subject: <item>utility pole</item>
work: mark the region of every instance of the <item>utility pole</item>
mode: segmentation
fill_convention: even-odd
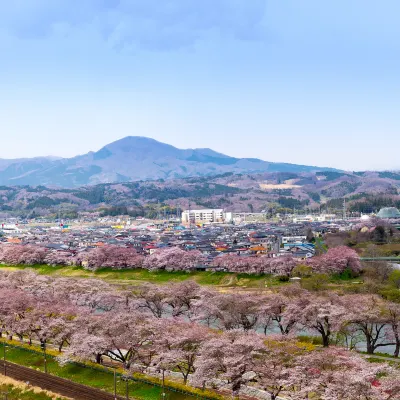
[[[346,200],[344,197],[343,206],[343,218],[345,221],[346,217]]]
[[[189,199],[189,206],[188,213],[189,225],[189,229],[191,229],[191,204]]]
[[[116,369],[114,366],[114,400],[118,400],[117,397],[117,388],[116,373]]]

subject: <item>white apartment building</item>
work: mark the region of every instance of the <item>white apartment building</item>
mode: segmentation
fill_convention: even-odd
[[[182,223],[186,224],[191,223],[203,223],[220,222],[224,222],[225,218],[223,209],[204,209],[200,210],[187,210],[183,211],[182,216]]]

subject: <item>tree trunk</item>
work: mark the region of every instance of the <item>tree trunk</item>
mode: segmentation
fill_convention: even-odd
[[[400,351],[400,342],[396,342],[394,354],[394,357],[399,357]]]
[[[366,339],[366,343],[367,351],[368,354],[373,354],[375,349],[374,348],[373,343],[372,345],[371,338],[367,335],[365,335]]]
[[[325,334],[326,333],[321,333],[323,343],[323,347],[329,347],[330,341],[329,335]]]
[[[400,349],[400,339],[398,331],[398,327],[397,324],[393,326],[392,327],[394,334],[395,342],[395,346],[394,357],[399,357]]]

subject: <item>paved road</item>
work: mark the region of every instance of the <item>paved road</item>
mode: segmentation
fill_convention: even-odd
[[[76,400],[115,400],[113,395],[94,388],[72,382],[68,380],[51,375],[25,367],[8,362],[6,364],[6,374],[10,377],[25,382],[29,381],[32,386],[36,386]],[[0,360],[0,373],[4,374],[4,362]],[[123,400],[123,398],[118,396],[117,400]]]

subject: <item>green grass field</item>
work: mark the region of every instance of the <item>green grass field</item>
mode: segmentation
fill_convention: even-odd
[[[7,394],[7,400],[57,400],[62,398],[56,398],[48,396],[45,392],[36,393],[32,390],[23,390],[10,384],[2,384],[0,387],[0,397],[6,399],[5,394]]]
[[[275,276],[269,275],[254,275],[223,272],[199,271],[189,272],[179,272],[158,271],[150,272],[144,269],[114,270],[110,268],[101,269],[94,272],[86,270],[81,267],[65,266],[54,267],[46,265],[36,265],[30,266],[22,265],[12,266],[0,265],[0,270],[20,270],[30,268],[43,275],[66,277],[85,278],[92,278],[101,279],[113,284],[135,286],[147,282],[160,285],[172,282],[180,282],[191,279],[201,285],[218,287],[220,291],[233,289],[254,290],[268,290],[271,288],[288,284],[288,282],[283,282]],[[347,289],[351,290],[356,287],[363,284],[363,277],[354,278],[345,276],[336,276],[334,275],[329,277],[324,287],[325,290],[338,290]],[[302,283],[307,284],[310,278],[303,278]]]
[[[238,287],[261,288],[283,284],[277,278],[267,275],[252,275],[221,272],[197,271],[188,273],[186,272],[176,272],[160,271],[150,272],[143,269],[121,270],[113,270],[110,268],[103,269],[93,272],[85,270],[81,267],[64,266],[60,267],[54,267],[46,265],[42,265],[24,266],[26,265],[11,266],[1,265],[0,269],[15,270],[30,268],[34,269],[39,274],[46,275],[68,277],[93,278],[101,279],[112,282],[127,283],[135,285],[144,282],[148,282],[158,284],[165,284],[171,282],[180,282],[191,279],[202,285],[230,287]]]

